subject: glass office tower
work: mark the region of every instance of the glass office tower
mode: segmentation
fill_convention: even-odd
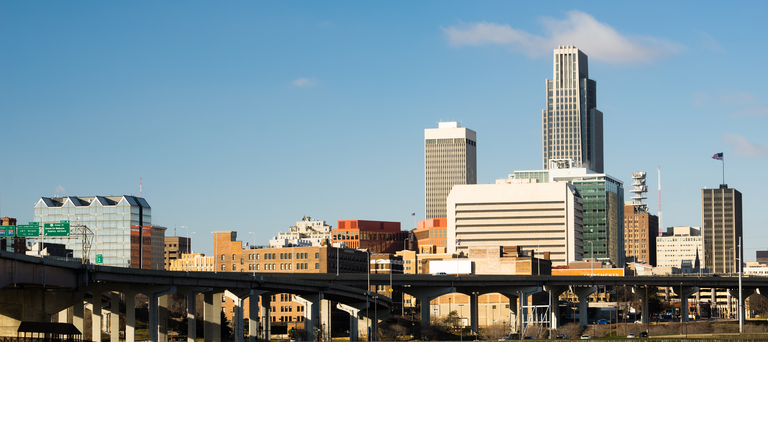
[[[586,259],[594,257],[595,260],[609,262],[615,266],[620,268],[624,266],[625,257],[624,232],[624,196],[623,183],[619,180],[605,174],[592,172],[585,168],[572,168],[568,169],[521,171],[515,171],[513,178],[518,179],[534,179],[538,182],[568,182],[574,186],[583,200],[583,257]]]

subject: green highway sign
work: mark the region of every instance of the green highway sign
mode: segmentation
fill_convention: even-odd
[[[0,226],[0,237],[14,237],[15,235],[16,230],[16,226],[10,225],[6,225],[4,226]]]
[[[70,225],[69,221],[61,221],[58,223],[44,223],[44,236],[70,236]]]
[[[36,237],[40,235],[40,228],[39,223],[31,223],[27,225],[17,225],[17,231],[16,236],[21,237]]]
[[[103,264],[103,255],[101,254],[97,254],[96,257],[96,263],[99,264]]]

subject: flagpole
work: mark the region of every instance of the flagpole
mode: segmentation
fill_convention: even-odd
[[[722,163],[723,179],[723,183],[721,184],[725,185],[724,174],[724,157],[721,159]]]

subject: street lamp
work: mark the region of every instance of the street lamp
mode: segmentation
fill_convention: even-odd
[[[210,232],[215,235],[214,236],[214,273],[217,273],[217,264],[216,245],[215,230],[214,232]]]

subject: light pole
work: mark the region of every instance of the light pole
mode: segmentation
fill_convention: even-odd
[[[214,273],[217,273],[217,262],[216,247],[216,243],[215,230],[214,232],[210,232],[215,235],[214,236]]]
[[[253,258],[253,275],[255,278],[255,270],[256,264],[255,253],[252,254]],[[251,249],[252,251],[254,246],[255,248],[256,238],[256,234],[253,232],[249,232],[249,234],[253,234],[254,238],[254,242]]]

